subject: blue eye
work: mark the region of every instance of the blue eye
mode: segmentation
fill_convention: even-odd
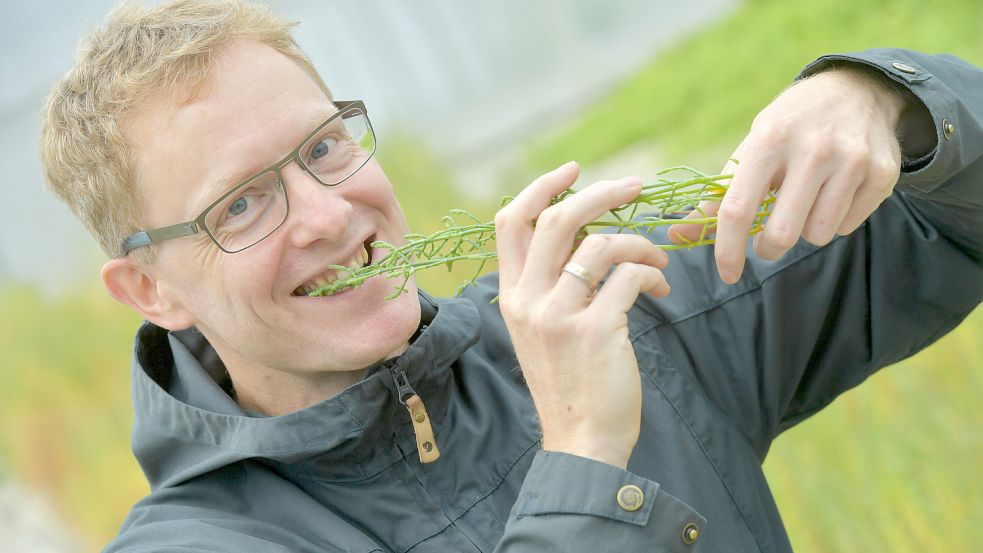
[[[245,197],[240,197],[233,202],[228,208],[228,213],[234,216],[239,215],[244,212],[247,208],[249,204]]]
[[[311,150],[310,154],[313,159],[318,159],[328,154],[330,150],[330,146],[327,139],[317,142]]]

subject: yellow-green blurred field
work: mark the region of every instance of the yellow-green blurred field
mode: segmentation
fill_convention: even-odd
[[[765,464],[796,551],[974,551],[983,549],[983,411],[978,399],[983,393],[983,309],[978,309],[958,330],[919,355],[882,372],[819,415],[780,437]],[[730,17],[673,48],[580,117],[529,142],[525,164],[503,171],[502,194],[517,191],[528,179],[570,158],[597,165],[629,148],[657,148],[668,164],[694,163],[709,171],[717,169],[755,115],[804,65],[822,53],[898,45],[933,52],[951,52],[983,65],[983,1],[952,0],[930,3],[907,0],[841,0],[802,2],[751,0]],[[129,352],[137,317],[112,302],[98,287],[95,261],[72,294],[50,299],[28,285],[8,284],[0,292],[0,383],[0,477],[14,477],[51,495],[60,511],[95,549],[111,537],[132,503],[147,491],[140,472],[130,455]],[[469,207],[489,217],[495,206],[473,206],[456,194],[440,164],[404,139],[382,143],[382,159],[417,231],[432,230],[449,207]],[[465,273],[422,275],[422,287],[439,294],[452,292]]]

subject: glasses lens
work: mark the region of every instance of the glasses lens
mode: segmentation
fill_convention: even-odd
[[[338,184],[357,172],[369,159],[373,154],[376,146],[375,136],[365,112],[356,106],[344,110],[340,116],[333,119],[321,128],[301,148],[299,155],[304,164],[321,183],[329,186]]]
[[[278,228],[286,218],[287,210],[287,201],[283,186],[275,172],[271,171],[262,174],[240,186],[214,206],[205,215],[205,225],[208,231],[221,248],[229,252],[237,252],[258,242]]]

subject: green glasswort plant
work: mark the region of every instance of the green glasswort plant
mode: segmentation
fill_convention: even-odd
[[[374,241],[371,248],[388,250],[388,254],[377,262],[357,269],[339,265],[329,266],[344,276],[311,292],[310,296],[331,295],[349,287],[359,287],[366,279],[381,275],[386,278],[402,277],[402,281],[387,299],[395,298],[405,291],[405,287],[411,276],[418,271],[442,266],[450,270],[454,263],[465,261],[476,262],[476,270],[458,289],[457,294],[473,285],[488,261],[498,258],[492,241],[496,238],[494,222],[483,222],[466,210],[456,208],[443,218],[445,228],[429,235],[409,234],[405,236],[406,243],[399,246],[383,241]],[[689,167],[679,166],[660,170],[656,182],[644,186],[639,196],[631,202],[609,211],[609,217],[589,223],[580,229],[579,239],[587,234],[590,227],[613,228],[619,233],[627,231],[639,233],[674,224],[692,224],[702,226],[698,239],[676,244],[656,245],[665,250],[686,249],[714,243],[712,231],[717,218],[703,212],[698,206],[703,201],[721,201],[733,175],[707,175]],[[774,192],[770,192],[760,204],[750,235],[760,231],[775,199]],[[570,188],[553,199],[554,204],[577,192]],[[683,219],[679,216],[693,209],[703,216]],[[653,214],[637,216],[642,208]],[[506,197],[500,202],[503,206],[514,198]],[[674,174],[683,176],[677,179],[668,178]]]

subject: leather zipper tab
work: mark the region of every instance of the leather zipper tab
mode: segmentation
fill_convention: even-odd
[[[440,456],[440,454],[433,431],[428,414],[422,400],[418,395],[414,394],[404,402],[413,423],[414,431],[416,438],[418,451],[421,463],[429,463],[437,460]]]
[[[399,400],[407,409],[412,422],[419,456],[422,464],[430,463],[437,460],[440,454],[428,413],[422,400],[409,383],[405,373],[395,360],[390,360],[384,364],[390,373],[398,390]]]

